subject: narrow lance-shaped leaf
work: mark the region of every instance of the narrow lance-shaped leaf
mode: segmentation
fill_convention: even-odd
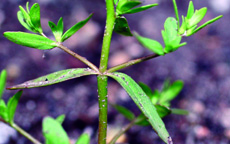
[[[37,49],[45,50],[47,49],[51,49],[58,46],[58,44],[54,41],[51,40],[47,38],[36,34],[32,34],[23,32],[5,32],[4,35],[7,39],[19,45],[25,46]]]
[[[131,78],[125,74],[116,72],[116,73],[109,74],[107,75],[113,78],[120,83],[122,87],[123,87],[133,100],[140,109],[144,114],[145,115],[155,131],[156,131],[159,136],[164,142],[169,144],[169,141],[171,141],[171,139],[167,131],[163,122],[157,112],[156,109],[148,97],[137,83]]]
[[[40,7],[38,3],[36,3],[31,7],[30,12],[31,13],[29,13],[31,21],[35,29],[40,33],[42,33],[42,29],[40,19]]]
[[[135,117],[136,116],[132,113],[134,112],[132,112],[126,108],[122,106],[118,105],[112,105],[114,108],[126,118],[129,120],[133,120]]]
[[[6,70],[2,70],[0,76],[0,101],[2,98],[2,96],[5,88],[7,76],[7,74]]]
[[[206,22],[192,32],[192,33],[186,36],[190,36],[194,34],[203,28],[210,24],[211,24],[216,21],[223,17],[223,15],[219,15],[221,16],[218,16]]]
[[[54,36],[55,36],[55,38],[57,42],[61,42],[61,40],[63,32],[63,25],[64,27],[62,16],[59,20],[57,25],[54,25],[56,24],[50,21],[49,20],[48,24],[52,31]]]
[[[149,4],[151,5],[147,5],[136,8],[125,11],[123,14],[131,14],[141,12],[156,6],[159,4]]]
[[[116,11],[117,15],[122,15],[123,14],[128,10],[132,8],[141,4],[142,3],[138,0],[119,0],[118,4],[117,5]]]
[[[155,106],[157,110],[157,112],[161,118],[163,118],[168,115],[171,114],[171,110],[169,108],[162,105],[155,105]]]
[[[11,124],[13,124],[15,112],[18,104],[18,102],[22,94],[22,90],[18,92],[11,98],[10,99],[7,104],[8,116],[10,125]]]
[[[189,19],[193,16],[194,12],[194,6],[192,0],[191,2],[190,0],[188,9],[187,14],[187,18]]]
[[[90,69],[86,68],[77,68],[75,69],[69,69],[63,70],[49,74],[45,76],[40,77],[36,79],[28,81],[18,85],[7,88],[8,89],[21,89],[30,88],[46,86],[62,82],[68,80],[83,76],[96,74],[98,73]]]
[[[30,13],[29,4],[29,2],[27,2],[26,5],[26,9],[28,13]]]
[[[18,11],[17,13],[17,17],[19,21],[22,26],[30,31],[33,31],[33,29],[31,29],[30,25],[28,25],[25,21],[23,14],[21,11]]]
[[[54,119],[50,117],[46,117],[46,119],[45,117],[42,124],[43,130],[43,134],[45,138],[45,143],[48,144],[70,144],[69,139],[67,134],[59,122]]]
[[[65,115],[63,114],[59,116],[56,118],[56,122],[57,120],[61,125],[63,123],[65,119]]]
[[[138,83],[139,85],[148,97],[151,98],[153,95],[151,88],[146,85],[145,83],[140,82]]]
[[[172,108],[171,111],[172,109],[172,114],[181,115],[188,115],[189,113],[187,110],[181,109]]]
[[[187,25],[187,29],[189,29],[200,22],[203,18],[205,15],[207,11],[207,8],[205,7],[203,8],[202,8],[198,10],[196,10],[192,17],[189,19],[188,20]]]
[[[78,139],[75,144],[90,144],[90,138],[88,134],[85,133],[81,135]]]
[[[74,34],[81,28],[89,21],[93,14],[89,14],[91,15],[86,19],[82,21],[79,22],[72,27],[64,33],[61,39],[61,42],[63,42],[73,35]]]
[[[121,16],[123,17],[120,17],[116,18],[115,22],[114,31],[119,34],[127,36],[132,36],[132,34],[129,27],[128,23],[125,17]]]
[[[136,33],[134,33],[134,35],[139,42],[146,48],[147,48],[153,52],[159,55],[164,55],[163,47],[162,46],[158,41],[154,40],[144,37],[143,37]]]

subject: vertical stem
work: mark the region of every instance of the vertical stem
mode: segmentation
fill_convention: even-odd
[[[180,22],[178,10],[176,2],[176,0],[173,0],[174,9],[177,21],[178,26],[178,30],[180,27]]]
[[[98,144],[106,144],[107,124],[107,96],[107,85],[108,83],[107,78],[108,80],[107,76],[103,75],[99,75],[97,79],[98,83],[98,87],[99,107],[99,127],[98,140]],[[111,39],[113,31],[115,19],[114,2],[113,0],[105,0],[106,4],[107,15],[106,22],[105,30],[104,35],[102,47],[100,63],[99,71],[103,74],[107,69],[108,64],[108,60],[110,48]]]
[[[98,82],[98,93],[99,109],[99,129],[98,140],[98,144],[106,144],[107,125],[107,96],[108,98],[107,91],[107,83],[108,77],[103,75],[99,75],[97,78]]]
[[[107,70],[108,60],[108,59],[110,48],[111,39],[113,31],[115,19],[115,15],[114,8],[113,0],[106,0],[106,4],[107,14],[106,24],[104,34],[102,49],[100,63],[100,68],[99,68],[102,73],[106,71]]]

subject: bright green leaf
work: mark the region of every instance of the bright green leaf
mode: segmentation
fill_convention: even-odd
[[[167,131],[163,122],[157,112],[156,109],[148,97],[137,83],[131,78],[127,75],[122,73],[114,72],[116,73],[109,74],[107,75],[113,78],[120,83],[122,87],[123,87],[133,100],[139,108],[144,114],[148,119],[148,120],[161,139],[166,143],[168,143],[168,140],[170,137]]]
[[[26,6],[27,13],[30,13],[29,5],[29,1],[28,3],[27,1]]]
[[[170,110],[172,110],[172,114],[181,115],[188,115],[190,113],[186,110],[173,108]]]
[[[23,21],[24,19],[25,23],[28,23],[26,24],[30,27],[31,31],[37,33],[37,31],[35,30],[30,18],[30,16],[25,9],[21,6],[19,6],[19,8],[22,14],[23,18]]]
[[[2,98],[2,96],[5,88],[7,76],[7,71],[6,70],[2,70],[0,76],[0,101]]]
[[[21,11],[18,11],[17,13],[17,17],[19,21],[22,26],[30,31],[34,31],[33,30],[30,26],[31,25],[28,25],[25,21],[23,14]]]
[[[203,24],[192,32],[193,33],[186,35],[189,36],[190,36],[194,34],[203,28],[210,24],[211,24],[216,21],[223,17],[223,15],[219,15],[221,16],[218,16],[210,20]]]
[[[9,122],[8,114],[7,107],[5,103],[1,98],[0,100],[0,116],[4,121]]]
[[[153,94],[154,95],[150,98],[152,103],[155,104],[157,103],[160,97],[160,92],[158,90],[154,90]]]
[[[183,81],[177,80],[179,81],[176,81],[166,90],[161,93],[161,98],[159,99],[159,103],[162,104],[165,102],[170,102],[172,100],[179,94],[183,87],[184,86]]]
[[[90,138],[88,134],[85,133],[81,135],[78,139],[75,144],[90,144]]]
[[[207,8],[205,7],[203,8],[202,8],[198,10],[196,10],[192,17],[189,19],[188,20],[187,25],[187,29],[189,29],[200,22],[203,18],[205,15],[207,11]]]
[[[82,21],[79,22],[73,26],[68,30],[65,32],[61,39],[61,42],[63,42],[73,35],[74,34],[88,22],[93,15],[94,14],[90,14],[90,16],[86,19]]]
[[[65,119],[65,115],[63,114],[59,116],[56,118],[56,122],[57,120],[61,125],[63,123]]]
[[[123,17],[116,18],[115,22],[114,31],[119,34],[127,36],[132,36],[132,34],[129,27],[128,23],[125,17],[121,16]]]
[[[134,112],[132,112],[126,108],[122,106],[118,105],[112,105],[116,110],[126,118],[129,120],[133,120],[135,117],[136,116],[132,113]]]
[[[119,0],[114,0],[114,4],[116,5],[117,4]]]
[[[18,102],[21,96],[23,91],[21,90],[15,94],[12,98],[10,98],[7,104],[8,116],[10,125],[11,124],[13,124],[15,112],[18,104]]]
[[[181,35],[186,35],[185,31],[186,33],[186,19],[182,14],[182,24],[180,28],[179,29],[178,34]]]
[[[192,1],[190,1],[187,13],[187,18],[189,19],[193,16],[194,12],[194,6]]]
[[[63,18],[61,17],[58,22],[57,25],[57,32],[59,36],[58,37],[58,41],[61,41],[61,37],[63,33],[64,29],[64,27]]]
[[[164,51],[162,46],[158,41],[154,40],[144,37],[141,36],[136,33],[134,33],[134,35],[139,42],[146,48],[147,48],[153,52],[159,55],[164,55]]]
[[[42,29],[40,19],[40,7],[38,3],[36,3],[31,7],[29,15],[32,23],[34,27],[34,29],[35,29],[40,33],[42,33]]]
[[[46,75],[33,80],[28,81],[18,85],[7,88],[8,89],[21,89],[30,88],[46,86],[62,82],[68,80],[83,76],[96,74],[98,73],[90,69],[86,68],[77,68],[75,69],[69,69],[63,70]]]
[[[59,122],[54,119],[50,117],[46,117],[46,119],[45,117],[42,124],[43,130],[43,134],[45,138],[45,143],[48,144],[70,144],[69,139],[67,134]]]
[[[125,14],[123,13],[133,8],[134,7],[135,7],[141,4],[140,0],[119,0],[118,4],[117,5],[116,11],[117,15],[120,15]]]
[[[147,5],[132,9],[128,10],[122,13],[125,14],[131,14],[141,12],[156,6],[159,4],[149,4],[151,5]]]
[[[54,41],[51,40],[47,38],[36,34],[32,34],[23,32],[5,32],[4,35],[7,39],[19,45],[25,46],[37,49],[45,50],[47,49],[51,49],[58,46],[58,44]]]
[[[157,112],[161,118],[163,118],[168,115],[171,114],[171,110],[168,108],[164,106],[160,105],[155,105],[155,106],[157,110]]]

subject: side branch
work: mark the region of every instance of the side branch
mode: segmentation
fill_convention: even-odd
[[[67,53],[71,55],[77,59],[84,63],[92,69],[96,71],[97,72],[99,72],[99,69],[92,63],[85,58],[72,51],[66,47],[61,44],[60,43],[58,47]]]
[[[133,65],[136,64],[146,61],[150,59],[156,58],[157,57],[161,55],[153,54],[151,55],[149,55],[144,57],[129,61],[119,65],[113,67],[107,70],[108,73],[114,72],[122,69]]]

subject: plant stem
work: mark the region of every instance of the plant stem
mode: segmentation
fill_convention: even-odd
[[[85,58],[72,51],[66,47],[61,44],[60,43],[58,47],[63,50],[67,53],[71,55],[84,63],[92,69],[96,71],[97,72],[99,72],[99,69],[93,64]]]
[[[102,73],[106,71],[107,70],[108,60],[110,48],[111,39],[113,31],[115,19],[115,15],[114,8],[113,0],[106,0],[106,4],[107,14],[106,24],[104,34],[102,47],[100,63],[100,68],[99,68]]]
[[[108,98],[107,91],[108,80],[107,76],[103,75],[99,75],[97,79],[98,83],[98,87],[99,107],[99,125],[98,140],[98,144],[106,144],[107,124],[107,96]],[[103,41],[101,54],[100,65],[99,69],[101,74],[103,74],[107,69],[108,64],[108,60],[110,48],[111,39],[113,31],[115,19],[114,5],[114,1],[112,0],[105,0],[106,4],[107,16],[106,20],[106,24],[104,34]]]
[[[174,9],[177,21],[178,29],[180,28],[180,22],[178,10],[176,2],[176,0],[173,0]]]
[[[114,72],[127,67],[131,66],[135,64],[137,64],[141,62],[147,61],[147,60],[155,58],[159,56],[160,55],[154,54],[150,55],[144,57],[129,61],[119,65],[113,67],[106,71],[109,73]]]
[[[106,144],[107,125],[107,102],[108,104],[107,99],[108,95],[107,94],[107,89],[108,77],[104,75],[100,75],[97,77],[98,83],[98,93],[99,109],[99,125],[98,140],[98,144]]]
[[[142,119],[141,119],[138,117],[135,118],[128,124],[117,133],[108,144],[115,144],[115,143],[120,136],[121,136],[126,132],[134,125],[136,125],[134,124],[138,121],[144,120],[145,118],[145,117]]]
[[[10,125],[12,126],[11,127],[18,131],[18,132],[31,141],[32,143],[37,144],[42,144],[42,143],[38,141],[38,140],[33,137],[28,133],[21,128],[17,125],[14,123]]]

